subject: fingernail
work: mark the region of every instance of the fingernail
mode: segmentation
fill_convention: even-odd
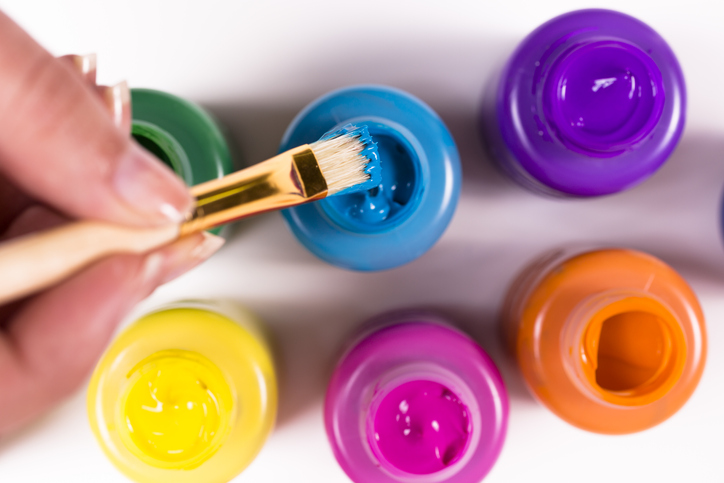
[[[130,91],[126,81],[123,81],[113,86],[97,86],[96,89],[101,97],[106,108],[111,115],[114,124],[122,130],[126,134],[130,133],[131,121],[131,104]]]
[[[90,83],[94,84],[96,83],[97,61],[97,57],[95,53],[77,56],[77,64],[80,64],[79,69],[85,80]]]
[[[112,180],[112,186],[120,199],[143,218],[139,223],[145,225],[156,225],[169,222],[178,223],[184,221],[193,204],[192,199],[183,181],[161,162],[134,142],[130,142],[129,148],[116,165]]]
[[[143,268],[142,277],[142,285],[152,284],[158,281],[164,264],[164,257],[161,253],[157,252],[156,253],[152,253],[146,257]]]
[[[224,245],[225,241],[223,238],[206,232],[180,240],[163,251],[164,255],[164,269],[165,274],[162,278],[162,283],[165,283],[185,273],[210,257]]]
[[[85,55],[71,55],[63,56],[71,61],[74,67],[87,83],[94,85],[96,82],[97,62],[97,58],[96,54],[87,54]]]

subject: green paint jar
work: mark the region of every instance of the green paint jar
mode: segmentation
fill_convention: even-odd
[[[220,126],[206,111],[199,106],[186,100],[168,93],[149,89],[131,89],[132,123],[131,134],[138,143],[171,168],[190,186],[220,178],[234,171],[234,165],[229,147]],[[215,234],[220,234],[221,226],[208,231]]]

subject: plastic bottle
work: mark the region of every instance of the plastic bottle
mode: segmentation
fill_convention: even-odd
[[[338,196],[285,210],[283,214],[293,233],[310,251],[323,260],[338,266],[355,270],[373,271],[394,268],[420,257],[437,241],[447,227],[457,205],[461,182],[461,171],[459,157],[453,138],[438,115],[420,100],[400,90],[382,86],[354,86],[331,92],[314,101],[301,111],[288,128],[281,142],[280,152],[318,139],[326,132],[349,123],[368,126],[369,132],[377,143],[381,164],[382,184],[367,192]]]
[[[356,483],[429,482],[462,483],[478,483],[492,468],[501,450],[507,429],[508,409],[507,392],[495,364],[476,343],[438,318],[423,314],[387,317],[382,327],[359,338],[342,357],[331,379],[325,401],[325,426],[336,458],[348,476]]]
[[[622,249],[606,249],[573,254],[561,251],[550,254],[529,266],[516,280],[509,291],[504,310],[504,322],[509,342],[529,389],[536,398],[561,418],[580,428],[598,433],[617,434],[637,432],[661,423],[679,410],[693,393],[703,372],[706,355],[706,332],[702,310],[693,291],[674,270],[656,258],[640,252]]]
[[[686,106],[686,95],[683,74],[674,54],[663,38],[647,25],[632,17],[611,10],[579,10],[562,15],[545,23],[524,39],[509,60],[498,81],[485,97],[483,112],[483,132],[492,155],[505,172],[522,185],[537,193],[559,196],[589,197],[615,193],[638,184],[653,174],[672,153],[683,131]]]
[[[204,302],[187,302],[168,307],[144,316],[123,332],[110,346],[95,369],[88,388],[87,405],[90,424],[99,443],[111,462],[128,477],[140,483],[226,483],[237,475],[255,458],[273,427],[277,405],[277,383],[272,357],[255,317],[235,306]]]

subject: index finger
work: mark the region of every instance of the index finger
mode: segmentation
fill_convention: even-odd
[[[155,159],[113,125],[101,100],[68,63],[54,58],[5,15],[0,11],[0,112],[13,114],[0,116],[0,170],[27,193],[75,217],[93,218],[128,224],[149,225],[180,221],[192,202],[184,183],[167,167]]]

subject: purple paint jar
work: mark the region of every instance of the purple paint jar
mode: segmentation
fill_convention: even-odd
[[[478,483],[490,471],[501,451],[507,429],[508,397],[501,377],[491,358],[469,337],[432,316],[416,314],[387,319],[381,328],[365,334],[344,354],[331,379],[325,402],[325,427],[336,458],[350,478],[357,483],[389,483],[398,482],[421,483]]]
[[[523,40],[509,60],[498,81],[485,96],[482,120],[483,132],[492,155],[506,173],[523,186],[535,192],[549,195],[587,197],[605,195],[628,189],[649,177],[664,163],[676,146],[684,127],[686,98],[683,74],[674,54],[663,38],[647,25],[632,17],[618,12],[597,9],[576,11],[555,18],[542,25]]]

